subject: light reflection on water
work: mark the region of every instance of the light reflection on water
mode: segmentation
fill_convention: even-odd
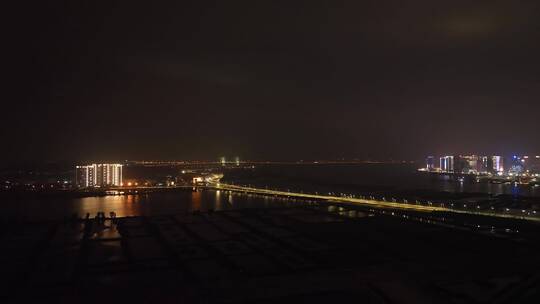
[[[277,198],[209,190],[200,190],[195,192],[189,191],[167,192],[157,193],[78,198],[40,199],[12,199],[2,203],[1,208],[3,216],[10,217],[20,217],[30,219],[58,219],[76,214],[80,217],[84,217],[88,213],[92,218],[99,212],[103,212],[108,216],[110,212],[115,212],[117,217],[147,215],[173,214],[197,211],[222,210],[245,208],[281,207],[293,204],[298,205],[302,202]]]
[[[433,181],[430,187],[439,191],[454,192],[486,193],[495,195],[502,194],[507,194],[515,196],[522,195],[537,197],[540,196],[540,187],[535,187],[526,185],[508,184],[496,184],[484,182],[477,183],[475,182],[455,182],[449,181],[445,182]]]
[[[107,215],[111,212],[115,212],[118,217],[148,215],[163,215],[180,214],[193,211],[224,210],[250,208],[264,208],[314,205],[310,201],[288,198],[209,190],[203,190],[195,192],[185,191],[113,196],[64,199],[17,199],[1,203],[2,217],[13,218],[23,218],[27,220],[58,219],[76,214],[80,217],[84,217],[88,212],[92,218],[99,212],[103,212]],[[425,223],[450,225],[444,217],[418,214],[409,216],[404,212],[388,210],[368,210],[344,204],[324,203],[315,203],[323,210],[353,219],[382,215],[386,215]],[[478,218],[458,217],[450,224],[458,227],[473,228],[479,231],[488,231],[500,233],[517,233],[518,227],[511,224],[506,224],[502,219],[492,218]]]

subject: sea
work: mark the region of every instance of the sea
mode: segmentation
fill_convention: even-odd
[[[450,176],[418,171],[419,165],[412,163],[362,163],[358,164],[306,164],[284,165],[268,165],[255,167],[251,170],[232,170],[225,175],[224,182],[283,189],[290,189],[295,191],[322,192],[370,193],[387,193],[391,192],[402,193],[427,192],[434,193],[438,192],[449,193],[501,195],[536,197],[540,197],[540,187],[509,183],[501,183],[497,184],[484,181],[477,181],[475,176],[467,177],[462,181]]]
[[[270,165],[225,169],[223,182],[241,185],[247,185],[293,191],[317,193],[323,194],[327,192],[381,196],[387,195],[400,196],[422,195],[433,196],[441,193],[455,195],[478,196],[503,196],[540,198],[540,187],[510,184],[494,184],[486,182],[478,182],[473,178],[462,181],[418,171],[418,165],[407,163],[401,164],[368,163],[370,164],[304,164]],[[128,216],[173,214],[197,211],[224,210],[243,208],[265,208],[303,205],[307,202],[301,200],[278,198],[210,190],[194,189],[189,188],[176,191],[88,197],[74,197],[4,196],[0,197],[1,218],[42,219],[57,219],[75,216],[83,217],[87,214],[94,216],[97,212],[114,213],[119,217]]]

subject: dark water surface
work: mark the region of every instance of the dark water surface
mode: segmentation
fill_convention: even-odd
[[[426,191],[460,193],[481,193],[495,195],[501,194],[540,197],[540,187],[533,187],[528,185],[498,184],[486,182],[477,182],[475,177],[468,178],[462,183],[447,176],[418,172],[419,164],[376,164],[334,164],[328,165],[324,164],[284,165],[275,165],[259,166],[252,170],[237,170],[225,175],[224,181],[242,184],[250,184],[264,187],[289,188],[296,191],[344,191],[349,190],[359,192],[365,191],[370,192],[377,191],[381,192],[390,191]]]
[[[158,192],[143,194],[115,195],[77,198],[6,198],[1,202],[2,217],[13,217],[32,220],[53,219],[59,219],[76,214],[80,217],[84,217],[88,212],[93,218],[98,212],[105,212],[108,216],[110,212],[115,212],[118,217],[145,215],[159,215],[174,214],[197,211],[220,210],[252,208],[282,207],[301,204],[303,201],[288,200],[277,198],[209,190],[200,190],[196,191],[186,190],[180,190],[172,192]]]
[[[259,166],[253,169],[235,169],[225,171],[224,182],[255,185],[262,187],[272,187],[297,191],[309,191],[322,193],[326,191],[365,192],[382,194],[400,191],[408,191],[414,193],[425,191],[472,192],[496,195],[504,194],[540,197],[540,187],[520,186],[504,184],[478,183],[474,180],[468,181],[462,183],[419,172],[416,165],[408,164],[363,164],[359,165],[278,165]],[[1,218],[56,219],[73,215],[84,216],[88,213],[93,216],[98,212],[114,212],[119,216],[154,215],[179,213],[195,211],[222,210],[241,208],[253,208],[276,207],[301,204],[304,202],[270,197],[265,197],[208,190],[193,191],[189,189],[170,192],[159,192],[146,194],[75,198],[56,198],[0,197]]]

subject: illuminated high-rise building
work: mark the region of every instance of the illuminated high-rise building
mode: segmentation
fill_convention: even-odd
[[[226,158],[225,157],[221,157],[220,160],[221,165],[224,166],[226,165]]]
[[[426,159],[426,170],[429,171],[433,171],[435,168],[435,158],[432,156],[428,156]]]
[[[239,166],[240,164],[240,159],[241,158],[237,157],[235,159],[236,166]]]
[[[525,157],[514,155],[513,155],[509,162],[508,171],[509,173],[514,175],[518,175],[522,174],[525,170],[525,166],[526,160],[529,156]]]
[[[524,155],[526,156],[518,156],[518,160],[521,164],[525,173],[532,174],[530,173],[535,174],[540,173],[540,156],[530,156]]]
[[[493,156],[491,157],[492,161],[492,171],[495,173],[501,173],[504,171],[503,158],[500,156]]]
[[[529,169],[530,169],[532,173],[539,174],[540,174],[540,155],[536,155],[538,156],[531,156],[530,160]]]
[[[455,160],[456,164],[455,165],[455,172],[464,173],[476,173],[480,171],[481,171],[482,166],[481,157],[479,157],[475,155],[462,155],[457,158],[456,156]]]
[[[97,187],[118,186],[122,185],[122,164],[92,164],[88,165],[76,166],[76,185],[79,187]]]
[[[457,155],[455,155],[453,160],[454,162],[454,172],[457,173],[471,173],[471,165],[475,166],[478,164],[474,160],[470,161],[467,156]]]
[[[95,165],[85,165],[83,166],[76,166],[76,172],[75,176],[76,184],[79,187],[93,187],[96,182],[96,178],[97,166]]]
[[[454,156],[442,156],[444,157],[440,157],[440,170],[443,172],[454,172]]]

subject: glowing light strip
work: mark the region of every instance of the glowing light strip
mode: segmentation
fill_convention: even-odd
[[[472,211],[453,209],[444,207],[430,206],[416,205],[405,203],[390,202],[355,198],[309,194],[270,190],[265,189],[237,186],[219,183],[213,186],[217,189],[247,192],[259,194],[264,194],[308,198],[347,203],[352,203],[362,205],[367,205],[379,208],[389,208],[433,212],[435,211],[488,216],[495,217],[512,218],[536,221],[540,221],[540,218],[531,216],[519,216],[508,214],[503,214],[478,211]],[[432,203],[435,204],[442,204],[440,203]]]

